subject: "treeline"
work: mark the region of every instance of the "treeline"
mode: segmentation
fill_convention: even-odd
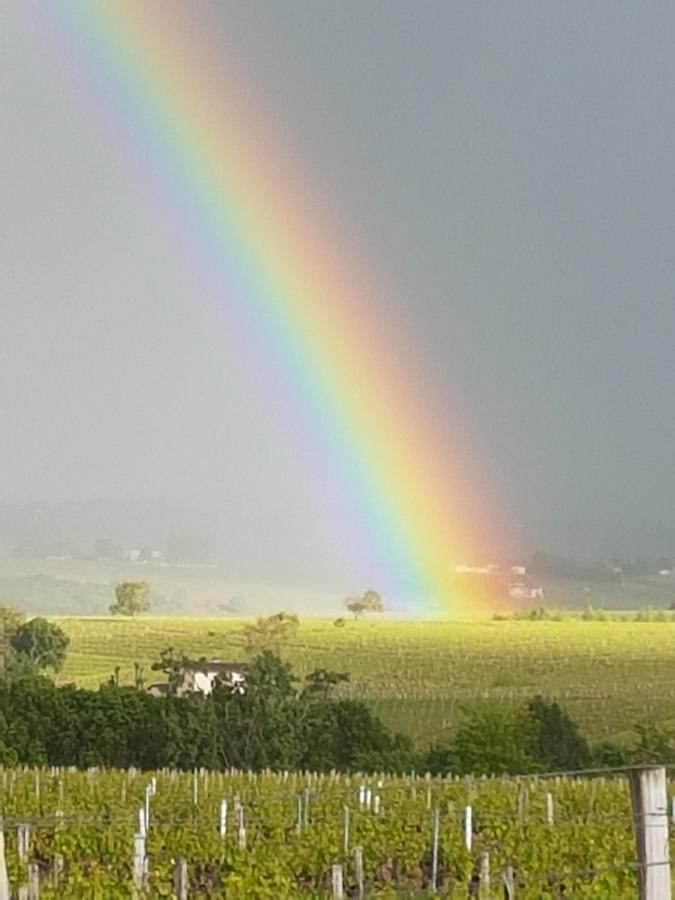
[[[135,688],[117,685],[113,680],[95,691],[56,685],[44,676],[24,675],[0,683],[0,764],[10,766],[19,764],[88,767],[208,769],[292,769],[405,772],[413,769],[440,774],[519,773],[584,769],[589,766],[622,765],[640,757],[649,762],[668,747],[666,734],[643,728],[640,745],[633,755],[607,744],[592,748],[580,734],[575,723],[558,705],[536,697],[521,707],[480,704],[469,708],[451,743],[419,752],[407,737],[391,733],[363,702],[332,695],[332,689],[346,676],[317,669],[303,681],[296,679],[290,666],[269,651],[255,658],[246,670],[246,691],[240,694],[221,684],[208,696],[196,693],[180,696],[157,697]]]
[[[609,622],[670,623],[675,622],[675,602],[672,602],[670,610],[658,609],[651,606],[644,607],[636,612],[613,611],[588,605],[582,610],[577,612],[561,611],[544,607],[536,607],[517,610],[512,613],[496,613],[492,616],[494,621],[538,621],[555,622],[568,621]]]
[[[536,550],[526,563],[529,574],[547,577],[566,578],[589,582],[612,583],[620,583],[627,578],[641,578],[656,575],[659,571],[673,571],[673,560],[669,557],[661,557],[657,559],[634,559],[615,556],[606,561],[596,561],[592,563],[581,562],[572,558]]]
[[[247,668],[245,693],[234,693],[223,684],[207,697],[197,692],[183,696],[155,697],[143,691],[108,683],[96,691],[57,685],[43,677],[20,677],[0,685],[0,763],[40,765],[195,769],[204,768],[351,770],[385,769],[398,772],[409,766],[414,756],[409,739],[393,734],[359,701],[331,697],[332,674],[319,670],[299,685],[289,665],[270,652],[258,656]]]

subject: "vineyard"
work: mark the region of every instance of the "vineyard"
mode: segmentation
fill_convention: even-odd
[[[465,707],[485,698],[506,705],[517,705],[538,692],[559,703],[578,721],[586,737],[596,740],[612,737],[640,723],[662,722],[675,716],[675,622],[590,621],[404,622],[373,620],[346,623],[341,629],[326,621],[303,620],[296,638],[281,651],[301,677],[319,666],[350,673],[350,683],[342,689],[347,695],[365,699],[386,724],[413,737],[422,747],[433,740],[444,741],[453,733]],[[245,620],[145,617],[134,620],[103,618],[56,619],[72,639],[61,680],[96,689],[119,665],[121,682],[133,683],[135,662],[144,666],[147,680],[155,680],[149,666],[169,644],[191,656],[239,660],[246,655],[239,635]]]
[[[403,778],[278,773],[89,771],[24,769],[1,771],[5,862],[11,888],[31,885],[23,895],[50,898],[198,897],[275,898],[344,896],[421,897],[433,892],[439,897],[524,898],[634,898],[636,894],[636,853],[627,780],[623,775],[584,778],[437,779],[411,774]],[[342,887],[334,885],[338,866]]]

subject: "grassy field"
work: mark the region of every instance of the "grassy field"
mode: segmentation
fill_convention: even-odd
[[[378,621],[349,622],[341,629],[327,621],[309,620],[302,623],[297,638],[282,653],[302,675],[320,666],[351,673],[350,695],[366,699],[390,726],[414,736],[420,745],[449,736],[459,720],[462,707],[486,698],[512,705],[540,693],[561,703],[580,723],[586,736],[595,740],[626,732],[636,723],[675,719],[675,622],[502,621],[425,623]],[[107,618],[56,618],[71,638],[71,648],[60,680],[96,688],[119,664],[123,681],[132,681],[134,661],[145,667],[146,683],[161,679],[149,667],[162,648],[170,645],[191,656],[235,660],[246,658],[238,633],[246,620],[146,617],[134,620]]]

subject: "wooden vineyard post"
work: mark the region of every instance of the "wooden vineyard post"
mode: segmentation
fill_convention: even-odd
[[[153,794],[152,783],[146,787],[145,792],[144,803],[144,807],[145,829],[149,828],[150,824],[150,799]]]
[[[39,868],[36,863],[31,863],[28,868],[28,896],[29,900],[39,900],[40,894],[40,881]]]
[[[237,810],[237,839],[239,848],[246,850],[246,838],[245,815],[243,806],[239,806]]]
[[[176,861],[174,873],[174,887],[176,900],[188,900],[188,876],[187,863],[184,858],[180,858]]]
[[[65,865],[63,854],[57,852],[54,856],[52,881],[54,887],[57,891],[60,886],[64,871]],[[2,900],[2,895],[0,892],[0,900]]]
[[[142,893],[145,883],[146,867],[145,842],[145,835],[136,833],[134,841],[133,878],[134,896],[137,897]]]
[[[473,826],[472,821],[472,808],[470,804],[465,807],[464,822],[464,840],[467,851],[471,851],[472,847]]]
[[[504,888],[504,900],[515,900],[516,896],[515,889],[515,881],[514,870],[512,866],[508,864],[502,871],[501,877]]]
[[[546,818],[547,824],[552,826],[554,823],[554,810],[553,797],[552,793],[548,792],[546,794]]]
[[[630,771],[629,778],[634,827],[637,847],[639,900],[671,900],[671,885],[669,851],[668,806],[666,787],[666,773],[664,767],[647,767]]]
[[[432,845],[431,880],[430,891],[435,894],[437,890],[438,872],[438,853],[439,837],[440,815],[439,809],[436,809],[434,813],[433,822]]]
[[[1,821],[0,823],[0,900],[10,900],[10,890],[7,871],[5,853],[4,831]]]
[[[309,826],[309,816],[310,794],[310,789],[305,789],[304,793],[303,806],[303,826]]]
[[[343,851],[345,856],[347,856],[349,849],[350,820],[350,808],[346,805],[344,805],[343,812]]]
[[[363,851],[361,846],[354,847],[354,869],[357,891],[358,900],[362,900],[364,896],[364,879],[363,856]]]
[[[26,824],[19,824],[17,830],[17,838],[18,854],[20,861],[24,862],[27,860],[29,852],[30,834],[30,827]]]
[[[527,788],[518,780],[517,809],[518,833],[520,841],[524,840],[524,827],[527,799]]]
[[[489,852],[481,852],[479,859],[479,895],[482,900],[489,900],[490,896],[490,871]]]
[[[333,900],[343,900],[344,896],[343,885],[343,870],[341,864],[334,864],[331,869],[331,878],[332,896]]]
[[[219,832],[221,839],[225,840],[227,831],[227,819],[228,807],[227,800],[223,799],[220,803],[219,814]]]

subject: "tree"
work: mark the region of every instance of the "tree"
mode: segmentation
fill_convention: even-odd
[[[348,611],[352,613],[355,619],[357,619],[363,614],[364,610],[361,598],[354,596],[356,597],[348,597],[345,601],[345,605]]]
[[[268,617],[258,617],[254,624],[246,625],[241,632],[245,648],[248,653],[259,654],[268,651],[278,652],[281,648],[296,636],[299,626],[299,620],[297,616],[283,611]]]
[[[10,678],[16,674],[18,669],[22,668],[19,664],[16,653],[11,642],[17,631],[24,621],[23,612],[11,606],[0,604],[0,678]]]
[[[428,753],[424,764],[428,770],[434,773],[454,772],[460,774],[516,774],[547,771],[572,771],[586,768],[596,759],[600,765],[607,765],[609,760],[622,758],[620,749],[607,744],[591,749],[572,718],[556,703],[548,702],[537,695],[523,706],[514,707],[487,701],[473,705],[464,711],[464,718],[450,746],[434,746]],[[666,744],[661,733],[655,736],[651,734],[642,743],[645,758],[656,757]]]
[[[456,734],[450,750],[450,757],[454,763],[452,770],[459,774],[524,774],[542,769],[534,751],[537,730],[536,724],[526,708],[515,708],[501,704],[485,701],[463,711],[465,717]]]
[[[322,669],[312,675],[321,689],[307,691],[297,680],[290,665],[269,652],[254,659],[247,670],[247,690],[240,695],[219,684],[208,697],[195,692],[182,696],[155,697],[144,691],[120,685],[116,676],[96,691],[56,684],[42,676],[0,681],[0,765],[38,765],[156,769],[175,768],[191,771],[197,768],[292,769],[358,771],[408,771],[420,768],[410,740],[391,733],[362,700],[335,699],[322,688],[335,680],[335,674]],[[163,659],[169,668],[174,655],[167,650]]]
[[[68,637],[60,627],[49,622],[45,618],[37,617],[21,625],[11,639],[11,645],[16,652],[27,659],[36,670],[51,668],[56,672],[60,671],[64,662],[69,641]]]
[[[535,696],[527,705],[528,714],[535,724],[533,754],[546,770],[578,770],[587,767],[591,761],[591,751],[587,742],[579,733],[578,726],[566,712],[556,703],[547,702],[540,696]]]
[[[133,616],[140,613],[150,611],[150,585],[144,581],[127,581],[118,584],[115,588],[116,602],[109,607],[111,615]]]
[[[326,696],[332,688],[341,683],[345,683],[349,682],[350,678],[348,674],[329,670],[322,668],[317,668],[305,677],[305,682],[306,686],[304,690],[305,694],[321,695]]]
[[[355,619],[357,619],[366,612],[383,612],[384,607],[381,595],[376,591],[369,589],[361,596],[354,596],[348,597],[345,601],[346,608],[353,614]]]
[[[653,724],[635,724],[634,729],[638,735],[639,740],[631,752],[632,760],[638,764],[672,764],[675,760],[675,731],[666,725],[661,725]]]
[[[275,654],[270,651],[265,651],[253,660],[247,671],[247,696],[254,700],[260,699],[271,700],[282,698],[291,698],[295,696],[293,683],[297,680],[289,663],[284,662]]]
[[[9,641],[24,621],[24,614],[18,609],[9,605],[0,604],[0,640],[5,640]]]
[[[160,651],[160,660],[151,664],[151,671],[161,671],[167,676],[168,688],[170,694],[175,695],[181,679],[181,675],[185,667],[189,660],[184,654],[176,655],[173,647],[170,646]]]

